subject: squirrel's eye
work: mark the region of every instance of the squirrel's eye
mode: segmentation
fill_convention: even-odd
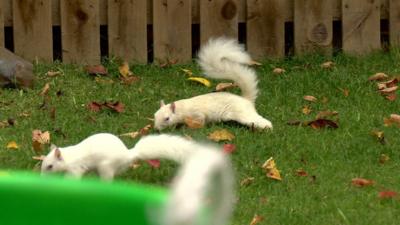
[[[51,170],[53,167],[53,165],[49,165],[45,168],[48,170]]]
[[[165,121],[169,121],[169,119],[171,118],[167,117],[163,120]]]

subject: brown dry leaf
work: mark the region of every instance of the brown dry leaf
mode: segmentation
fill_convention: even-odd
[[[32,133],[32,139],[33,141],[37,141],[42,144],[46,144],[50,143],[50,135],[49,131],[42,132],[41,130],[33,130]]]
[[[124,106],[125,108],[124,104],[118,101],[114,102],[105,102],[103,105],[119,113],[122,113],[124,110]]]
[[[126,77],[121,77],[121,79],[122,83],[126,85],[130,85],[139,81],[140,79],[140,77],[136,76],[132,76],[134,75]]]
[[[244,178],[240,183],[240,186],[248,186],[256,179],[253,177],[248,177]]]
[[[342,92],[345,97],[348,97],[349,95],[349,90],[347,88],[341,89],[343,88],[339,88]]]
[[[280,173],[276,166],[276,164],[273,158],[274,157],[270,157],[267,161],[266,160],[262,166],[262,168],[267,171],[266,176],[268,177],[276,180],[280,180],[281,181],[282,179],[280,175]]]
[[[395,101],[397,97],[396,93],[391,93],[393,94],[386,95],[385,98],[390,101]]]
[[[397,90],[398,88],[398,86],[391,86],[393,87],[388,87],[378,91],[381,93],[382,94],[391,94]]]
[[[338,124],[335,122],[331,120],[325,119],[315,119],[317,120],[310,121],[306,123],[307,125],[313,127],[311,128],[318,130],[316,129],[326,128],[324,127],[330,128],[334,128],[334,129],[338,128]]]
[[[322,111],[318,112],[317,117],[316,115],[316,119],[321,119],[333,116],[337,116],[339,113],[336,111],[332,111],[328,110],[326,111]]]
[[[223,152],[227,154],[232,154],[236,149],[236,145],[234,144],[228,143],[230,144],[224,144],[223,147]]]
[[[217,92],[222,91],[232,88],[237,87],[237,85],[233,83],[219,83],[218,85],[217,83],[216,90]]]
[[[153,125],[150,124],[146,125],[146,126],[142,128],[137,131],[126,133],[119,135],[120,136],[127,136],[132,138],[133,139],[139,136],[143,136],[148,134],[149,130],[153,127],[151,126]]]
[[[385,154],[381,154],[379,158],[379,163],[383,164],[387,162],[389,159],[390,161],[390,157],[389,156]]]
[[[387,126],[388,127],[392,125],[393,124],[398,125],[396,126],[400,127],[400,115],[396,114],[391,114],[389,118],[384,118],[384,126]]]
[[[370,180],[362,178],[353,178],[351,183],[352,183],[353,186],[359,187],[370,186],[374,184],[375,182],[372,180]]]
[[[322,68],[327,69],[333,68],[335,64],[333,63],[335,62],[329,61],[322,63],[321,66]]]
[[[369,81],[380,81],[385,79],[388,78],[388,75],[384,73],[380,72],[377,73],[373,75],[368,78]]]
[[[90,102],[87,106],[89,109],[90,110],[94,112],[99,112],[102,108],[102,106],[103,104],[96,102],[92,101],[94,102]]]
[[[132,75],[133,74],[130,70],[128,62],[124,61],[120,67],[119,65],[119,72],[122,77],[127,78],[127,77]]]
[[[377,83],[378,90],[381,90],[386,88],[387,87],[386,84],[382,83]]]
[[[48,71],[45,75],[49,77],[53,77],[63,74],[59,71]]]
[[[19,148],[18,144],[14,141],[9,141],[11,142],[7,143],[6,148],[9,149],[15,150]]]
[[[273,73],[278,74],[282,74],[286,72],[286,70],[282,68],[275,68],[273,71]]]
[[[221,129],[223,130],[217,130],[213,132],[208,135],[208,139],[218,142],[219,141],[231,141],[235,138],[234,134],[225,129]]]
[[[391,120],[399,124],[400,124],[400,115],[396,114],[391,114],[390,117]]]
[[[149,124],[139,130],[140,135],[143,136],[147,135],[152,127],[152,126],[153,125]]]
[[[89,65],[91,66],[86,66],[85,69],[86,72],[91,75],[107,75],[108,73],[107,69],[102,65]]]
[[[394,191],[392,191],[386,190],[388,191],[383,191],[379,192],[378,197],[381,199],[391,199],[395,197],[397,197],[398,193]]]
[[[312,111],[311,107],[307,105],[302,108],[302,113],[306,115],[309,115]]]
[[[305,95],[307,96],[303,96],[303,99],[307,101],[314,102],[318,101],[317,100],[317,98],[313,96],[309,95]]]
[[[42,96],[43,96],[47,95],[50,88],[50,83],[46,83],[42,89],[41,93],[39,94]]]
[[[19,114],[18,113],[18,117],[30,117],[31,113],[30,115],[30,112],[23,112]]]
[[[308,176],[308,173],[302,169],[301,168],[296,170],[296,175],[299,176],[305,177]]]
[[[388,88],[392,87],[397,86],[398,82],[398,78],[394,78],[392,79],[384,82],[380,82],[380,84],[384,84],[386,88]]]
[[[189,128],[196,129],[204,127],[204,121],[192,118],[193,117],[186,117],[184,120],[184,122]]]
[[[262,221],[264,218],[261,216],[256,214],[253,218],[251,222],[250,221],[250,225],[255,225]]]

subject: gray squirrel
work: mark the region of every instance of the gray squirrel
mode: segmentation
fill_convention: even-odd
[[[262,129],[273,129],[272,123],[258,114],[255,107],[255,103],[258,93],[256,72],[248,66],[253,62],[250,56],[236,40],[223,38],[210,39],[206,45],[200,49],[198,61],[206,76],[217,79],[227,79],[232,80],[238,85],[242,92],[242,96],[237,95],[226,92],[214,92],[176,101],[166,105],[162,100],[159,110],[154,115],[154,127],[159,130],[182,123],[188,117],[199,121],[203,124],[210,122],[231,121],[235,121],[247,126]]]

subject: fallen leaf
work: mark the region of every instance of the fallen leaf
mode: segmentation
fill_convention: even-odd
[[[391,101],[395,101],[397,97],[396,93],[392,93],[384,97],[388,100]]]
[[[231,143],[229,144],[224,144],[223,147],[223,152],[227,154],[229,154],[233,153],[236,149],[236,145],[235,144],[231,144]]]
[[[391,114],[389,118],[384,118],[384,126],[387,126],[388,127],[392,125],[393,124],[398,125],[396,126],[400,127],[400,115],[396,114]]]
[[[394,86],[392,87],[388,87],[378,91],[381,93],[382,94],[390,94],[394,92],[398,89],[398,86]]]
[[[378,90],[381,90],[386,88],[386,84],[382,83],[377,83]]]
[[[109,108],[119,113],[122,113],[124,110],[124,106],[125,108],[124,104],[118,101],[114,102],[105,102],[104,105]]]
[[[349,96],[349,90],[347,88],[341,89],[343,88],[339,88],[339,89],[343,94],[346,98],[347,97]]]
[[[333,67],[334,67],[335,63],[334,65],[334,62],[330,61],[328,61],[323,63],[322,62],[321,67],[325,69],[329,69]]]
[[[264,218],[261,216],[256,214],[253,218],[250,224],[251,225],[255,225],[262,221]]]
[[[306,123],[307,125],[312,127],[314,129],[319,129],[327,127],[328,128],[334,128],[334,129],[338,128],[338,127],[337,123],[331,120],[325,119],[315,119],[317,120],[310,121]]]
[[[312,111],[311,107],[307,105],[302,108],[302,113],[306,115],[309,115]]]
[[[46,83],[42,89],[41,93],[39,94],[42,96],[43,96],[47,95],[50,88],[50,83]]]
[[[86,72],[91,75],[107,75],[108,73],[107,69],[102,65],[89,65],[91,66],[86,66],[85,69]]]
[[[127,78],[127,77],[132,75],[133,74],[130,70],[128,62],[124,61],[120,67],[119,65],[119,72],[122,77]]]
[[[379,163],[383,164],[387,162],[389,159],[390,161],[390,157],[389,156],[385,154],[381,154],[379,158]]]
[[[87,106],[89,109],[90,110],[94,112],[99,112],[101,110],[102,106],[102,104],[97,102],[90,102]]]
[[[390,117],[391,120],[399,124],[400,124],[400,115],[396,114],[391,114]]]
[[[32,133],[32,146],[34,150],[36,153],[40,153],[44,149],[44,145],[50,143],[50,135],[49,131],[42,132],[41,130],[33,130]]]
[[[297,177],[298,176],[302,176],[303,177],[308,176],[308,173],[302,169],[297,169],[296,172]]]
[[[153,125],[149,124],[139,130],[140,135],[143,136],[147,135],[152,127],[152,126]]]
[[[136,169],[140,167],[141,165],[142,164],[138,161],[133,162],[130,166],[131,168]]]
[[[150,124],[146,125],[146,126],[142,128],[137,131],[126,133],[119,135],[120,136],[127,136],[133,138],[133,139],[139,136],[143,136],[148,134],[149,130],[153,127],[151,126],[153,125]]]
[[[395,78],[391,79],[387,81],[378,83],[379,84],[384,85],[385,88],[389,88],[392,87],[397,86],[398,82],[398,78]]]
[[[140,77],[136,76],[132,76],[134,75],[126,77],[121,77],[121,79],[122,83],[126,85],[130,85],[139,81],[140,79]]]
[[[262,63],[252,60],[248,63],[248,65],[253,66],[253,65],[260,66],[262,65]]]
[[[186,79],[189,79],[187,80],[195,81],[204,85],[208,87],[212,86],[211,85],[211,82],[204,78],[200,77],[190,77]]]
[[[359,187],[370,186],[374,184],[375,182],[372,180],[370,180],[362,178],[353,178],[351,182],[353,186]]]
[[[14,141],[9,141],[11,142],[7,143],[6,147],[7,149],[11,149],[15,150],[19,148],[18,144]]]
[[[232,133],[225,129],[221,129],[223,130],[217,130],[213,132],[208,135],[208,139],[218,142],[219,141],[232,141],[235,137]]]
[[[377,73],[373,75],[368,78],[369,81],[378,81],[383,80],[389,77],[388,76],[388,75],[384,73],[380,72]]]
[[[138,131],[133,131],[135,132],[131,132],[118,135],[122,137],[126,136],[129,137],[133,139],[139,136],[140,134],[140,132]]]
[[[266,160],[262,166],[263,169],[266,170],[266,176],[273,179],[278,180],[282,180],[280,173],[276,166],[276,164],[273,158],[274,157],[270,157],[267,161]]]
[[[237,87],[237,85],[233,83],[219,83],[218,85],[217,83],[216,90],[217,92],[222,91],[232,88]]]
[[[317,98],[313,96],[309,95],[307,95],[303,97],[304,100],[312,102],[316,102],[317,100]]]
[[[45,75],[49,77],[53,77],[63,74],[59,71],[48,71]]]
[[[248,186],[256,179],[253,177],[248,177],[244,178],[240,183],[240,186]]]
[[[196,129],[204,127],[204,120],[195,119],[191,117],[186,117],[184,120],[184,122],[189,128]]]
[[[193,76],[193,72],[191,70],[187,69],[180,69],[184,72],[189,76]]]
[[[317,117],[316,115],[316,119],[323,119],[328,117],[337,116],[339,113],[336,111],[332,111],[328,110],[326,111],[322,111],[318,112]]]
[[[376,137],[378,141],[382,144],[385,144],[385,140],[384,133],[383,131],[375,130],[374,129],[371,133],[372,136]]]
[[[273,71],[273,73],[278,74],[282,74],[286,72],[286,70],[282,68],[275,68]]]
[[[153,160],[146,160],[146,161],[151,167],[155,168],[159,168],[160,166],[160,161],[155,159],[151,159]]]
[[[41,155],[39,156],[33,156],[32,159],[40,161],[43,161],[46,156],[45,155]]]
[[[383,191],[379,192],[378,197],[381,199],[390,199],[396,197],[397,197],[398,193],[394,191],[392,191],[386,190],[388,191]]]

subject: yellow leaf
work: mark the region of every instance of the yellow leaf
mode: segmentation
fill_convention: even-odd
[[[8,143],[6,147],[8,149],[14,149],[15,150],[19,148],[19,147],[15,141],[12,141]]]
[[[253,218],[250,224],[251,225],[255,225],[262,221],[264,218],[263,217],[256,214]]]
[[[202,128],[204,125],[204,121],[203,121],[189,117],[186,117],[184,120],[185,124],[190,128],[195,129]]]
[[[187,69],[180,69],[184,72],[189,76],[193,76],[193,72],[191,70]]]
[[[232,141],[235,137],[232,133],[225,129],[221,129],[223,130],[217,130],[213,132],[208,135],[208,139],[218,142],[219,141],[223,141],[227,140],[228,141]]]
[[[121,75],[121,76],[126,78],[127,77],[131,75],[132,75],[132,73],[129,68],[129,64],[125,61],[120,67],[119,65],[119,72]]]
[[[195,81],[200,83],[208,87],[212,86],[211,85],[211,82],[204,78],[198,77],[189,77],[188,80]]]
[[[303,114],[308,115],[312,112],[312,110],[310,106],[307,105],[303,107],[302,110]]]
[[[277,180],[282,180],[280,173],[276,166],[275,161],[274,162],[273,157],[270,157],[262,166],[262,168],[266,170],[267,173],[266,174],[267,177]]]
[[[380,163],[383,164],[387,161],[390,160],[390,157],[385,154],[381,154],[379,160]]]

